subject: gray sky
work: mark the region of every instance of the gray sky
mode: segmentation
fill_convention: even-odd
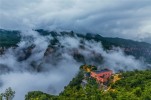
[[[0,28],[7,29],[26,29],[30,28],[34,29],[41,28],[53,30],[73,30],[77,32],[81,32],[84,33],[88,32],[93,33],[98,33],[104,36],[117,37],[127,38],[135,40],[141,40],[150,41],[151,39],[151,0],[0,0]]]

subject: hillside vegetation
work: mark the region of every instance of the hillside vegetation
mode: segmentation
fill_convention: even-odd
[[[51,31],[51,32],[40,29],[38,30],[36,30],[39,34],[45,36],[50,35],[54,38],[50,41],[50,45],[48,46],[54,47],[52,46],[58,43],[57,36],[68,36],[73,37],[78,36],[76,37],[82,38],[88,40],[93,40],[98,42],[102,42],[103,47],[106,49],[112,49],[113,45],[115,47],[119,47],[123,49],[127,55],[132,55],[138,59],[143,58],[148,62],[151,62],[151,44],[143,42],[139,42],[131,40],[119,38],[113,38],[103,37],[97,34],[92,34],[88,33],[85,35],[77,33],[72,32],[74,31],[68,32],[61,32],[59,35],[57,32]],[[0,29],[0,47],[8,47],[17,46],[17,43],[19,43],[21,39],[20,32],[18,31],[12,31],[4,30]],[[0,53],[1,52],[4,50],[0,49]]]
[[[17,43],[20,42],[21,37],[19,31],[13,31],[1,30],[0,28],[0,47],[6,47],[17,46]]]
[[[118,81],[115,83],[111,83],[111,89],[107,91],[103,91],[99,89],[97,83],[96,84],[95,80],[89,80],[89,81],[86,87],[84,88],[81,87],[81,82],[83,78],[82,76],[82,72],[79,72],[77,76],[70,82],[68,86],[66,86],[64,91],[63,91],[57,96],[50,95],[42,92],[38,91],[29,92],[25,97],[26,100],[151,100],[151,70],[139,71],[135,70],[135,71],[126,72],[122,73],[122,79]]]

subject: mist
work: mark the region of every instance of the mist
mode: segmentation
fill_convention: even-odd
[[[23,100],[25,95],[30,91],[42,91],[46,93],[57,95],[63,90],[66,85],[71,81],[73,77],[75,77],[79,70],[79,67],[83,64],[89,64],[98,66],[99,69],[106,68],[112,69],[114,72],[118,72],[120,70],[127,71],[131,71],[136,69],[139,70],[146,69],[146,64],[141,60],[136,59],[132,55],[127,55],[121,50],[123,49],[113,47],[113,50],[105,50],[102,46],[101,42],[97,42],[92,40],[90,41],[84,39],[76,36],[76,35],[72,36],[64,35],[66,36],[59,35],[55,38],[59,41],[53,48],[50,46],[50,41],[54,39],[54,37],[50,35],[44,36],[40,35],[37,31],[30,30],[26,31],[21,31],[21,40],[17,48],[10,48],[4,52],[6,53],[0,56],[0,92],[4,92],[6,88],[11,87],[16,91],[14,100]],[[61,33],[56,33],[59,34]]]
[[[150,12],[151,8],[151,1],[149,0],[113,0],[77,0],[63,0],[65,1],[59,0],[21,0],[23,1],[17,0],[13,0],[13,3],[9,0],[0,0],[0,28],[6,29],[10,29],[14,30],[15,29],[19,30],[24,29],[39,29],[39,28],[58,31],[59,30],[72,30],[76,32],[85,33],[89,32],[90,33],[97,33],[104,36],[113,37],[118,37],[136,40],[139,41],[146,41],[150,43],[151,33],[151,16]]]

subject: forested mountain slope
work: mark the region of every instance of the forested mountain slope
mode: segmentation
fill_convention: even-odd
[[[82,80],[82,76],[81,72],[70,82],[68,86],[65,87],[65,90],[60,93],[59,96],[55,96],[51,95],[38,91],[29,92],[25,97],[26,100],[65,100],[75,100],[79,99],[86,100],[129,100],[127,99],[134,100],[151,100],[151,95],[150,97],[151,91],[151,71],[149,70],[143,71],[139,71],[135,70],[137,71],[126,72],[122,73],[122,79],[116,82],[117,83],[112,83],[111,86],[112,89],[108,91],[102,91],[97,88],[97,84],[94,82],[89,82],[89,84],[85,87],[87,88],[82,88],[81,85]]]
[[[41,74],[42,73],[46,73],[54,69],[62,67],[67,69],[66,74],[74,66],[70,66],[72,65],[77,66],[72,70],[77,70],[80,64],[90,64],[95,65],[101,67],[106,64],[115,71],[125,71],[122,74],[122,79],[116,83],[111,85],[112,90],[116,91],[110,91],[104,92],[99,90],[95,81],[90,81],[85,90],[81,86],[81,81],[83,78],[83,73],[80,71],[74,79],[74,73],[71,78],[68,82],[73,78],[69,85],[63,85],[67,87],[57,96],[52,95],[40,92],[29,92],[26,96],[26,100],[34,100],[40,98],[39,100],[46,100],[75,99],[73,98],[82,99],[113,99],[118,99],[120,100],[124,98],[151,100],[150,94],[151,78],[151,70],[141,71],[135,71],[129,72],[129,70],[139,69],[149,69],[149,67],[144,66],[140,63],[135,58],[139,59],[143,59],[147,61],[147,64],[151,62],[151,44],[143,42],[139,42],[125,39],[117,38],[111,38],[103,37],[97,34],[89,34],[91,33],[84,34],[74,33],[73,31],[69,32],[57,32],[51,31],[51,32],[40,29],[36,31],[36,35],[39,34],[36,38],[36,42],[31,40],[35,38],[30,35],[35,35],[35,31],[29,35],[27,35],[24,38],[25,32],[23,35],[21,32],[17,31],[0,30],[0,55],[2,58],[1,60],[6,57],[18,64],[17,66],[8,65],[5,62],[0,64],[0,70],[2,75],[6,75],[6,73],[22,71],[26,68],[25,70],[31,73]],[[118,59],[118,61],[113,63],[107,60],[114,60],[112,56],[112,51],[114,51],[113,54],[118,54],[118,56],[119,58],[121,57],[128,61],[124,63],[125,61]],[[114,47],[120,47],[125,53],[117,51],[117,53]],[[62,65],[66,62],[58,66],[59,62],[64,61],[64,58],[67,62],[66,65]],[[9,47],[14,47],[8,51],[5,49],[11,48]],[[13,59],[8,55],[14,55]],[[100,47],[102,43],[103,48]],[[22,63],[25,62],[27,66]],[[43,41],[39,40],[43,38]],[[20,44],[22,43],[28,43],[26,44]],[[40,57],[37,59],[37,55]],[[67,68],[67,65],[71,67]],[[134,57],[128,55],[133,55]],[[6,55],[2,55],[6,53]]]
[[[88,40],[92,40],[100,42],[102,42],[103,47],[106,49],[111,49],[114,45],[114,47],[118,47],[122,48],[125,52],[127,54],[135,56],[137,58],[142,58],[142,57],[148,61],[149,63],[151,60],[151,44],[143,42],[139,42],[131,40],[119,38],[113,38],[103,37],[97,34],[92,34],[88,33],[84,35],[85,34],[74,33],[73,31],[69,32],[61,32],[59,33],[52,31],[51,32],[40,29],[35,31],[39,32],[39,34],[44,36],[51,35],[53,38],[54,39],[50,41],[50,45],[51,47],[56,44],[58,43],[57,36],[68,36],[73,37],[78,36],[76,37],[82,38]],[[4,47],[8,48],[9,47],[13,46],[17,46],[17,43],[19,43],[21,39],[20,32],[18,31],[14,31],[2,30],[1,28],[0,33],[0,52],[2,52]]]

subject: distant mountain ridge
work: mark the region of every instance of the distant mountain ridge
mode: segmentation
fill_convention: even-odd
[[[151,44],[148,43],[135,41],[126,39],[119,38],[115,38],[103,37],[101,35],[88,33],[84,35],[85,34],[75,33],[73,31],[69,32],[61,32],[58,34],[57,32],[51,31],[51,32],[41,29],[37,29],[39,30],[35,30],[41,35],[47,36],[45,35],[51,35],[55,39],[51,41],[50,46],[54,45],[58,42],[56,38],[54,37],[60,36],[64,36],[66,35],[72,37],[76,36],[87,40],[93,40],[98,42],[102,42],[103,47],[106,49],[111,49],[113,46],[122,48],[125,52],[127,54],[135,56],[137,58],[143,57],[144,58],[149,62],[151,61]],[[0,52],[1,52],[3,47],[7,47],[6,48],[13,46],[17,46],[17,43],[19,43],[21,39],[20,32],[18,31],[12,31],[0,29],[0,48],[1,46]]]

